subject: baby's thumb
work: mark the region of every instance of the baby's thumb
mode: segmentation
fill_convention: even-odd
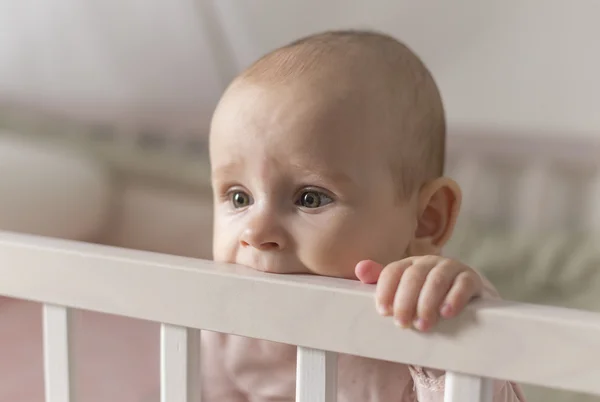
[[[380,264],[370,260],[363,260],[358,263],[355,268],[355,274],[360,281],[367,284],[376,284],[384,267],[384,266]]]

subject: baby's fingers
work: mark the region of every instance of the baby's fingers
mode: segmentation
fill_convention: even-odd
[[[387,316],[391,315],[393,311],[393,305],[398,286],[404,273],[412,264],[412,260],[402,260],[390,264],[382,271],[380,276],[379,276],[375,294],[376,307],[380,314]]]
[[[429,273],[436,263],[435,259],[421,258],[415,262],[405,271],[398,286],[393,303],[394,317],[396,322],[402,327],[410,327],[415,319],[417,314],[417,307],[420,295],[424,284]]]
[[[382,272],[384,267],[380,264],[370,260],[363,260],[358,263],[355,268],[355,274],[360,281],[367,284],[373,284],[377,283]]]
[[[459,272],[459,268],[447,263],[442,263],[435,266],[428,274],[419,297],[417,311],[417,319],[414,326],[421,331],[426,331],[433,327],[437,322],[440,314],[440,310],[453,284],[455,278]]]
[[[455,316],[464,309],[465,306],[475,297],[480,296],[481,290],[483,285],[480,277],[475,272],[465,271],[457,275],[451,288],[446,297],[445,302],[441,310],[441,313],[444,318],[451,318]]]

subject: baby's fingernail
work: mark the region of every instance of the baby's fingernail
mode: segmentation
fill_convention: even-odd
[[[402,321],[396,318],[394,320],[394,324],[399,327],[405,329],[409,328],[411,326],[406,322]]]
[[[378,313],[385,316],[391,314],[391,310],[390,307],[381,303],[377,302],[376,306]]]
[[[452,313],[452,308],[450,304],[444,304],[441,309],[440,312],[441,315],[445,317],[447,317],[451,315]]]
[[[414,324],[414,325],[418,330],[423,331],[427,331],[429,328],[429,324],[427,320],[423,319],[417,319]]]

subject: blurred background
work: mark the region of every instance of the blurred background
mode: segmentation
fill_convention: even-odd
[[[599,239],[600,215],[600,112],[600,51],[598,47],[600,3],[595,0],[506,0],[502,1],[316,0],[0,0],[0,229],[210,259],[211,203],[206,142],[211,113],[228,82],[253,60],[276,47],[313,32],[341,28],[371,28],[391,34],[410,45],[428,65],[438,83],[445,102],[449,128],[448,170],[463,186],[465,193],[463,213],[448,252],[484,271],[507,299],[600,311]],[[530,401],[596,401],[600,399],[527,386]]]

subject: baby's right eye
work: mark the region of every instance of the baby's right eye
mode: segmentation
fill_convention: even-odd
[[[242,191],[235,191],[231,193],[230,192],[230,196],[231,202],[233,207],[237,209],[246,207],[250,205],[252,201],[250,196],[246,193]]]

